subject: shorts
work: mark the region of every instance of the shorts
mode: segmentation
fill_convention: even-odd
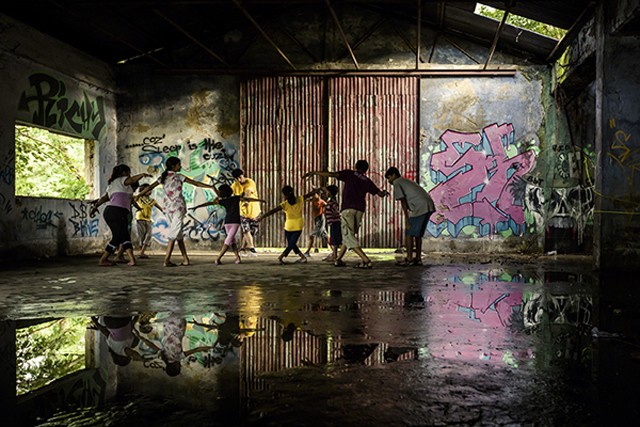
[[[330,244],[333,246],[341,246],[343,242],[342,235],[341,226],[341,222],[339,221],[333,223],[329,225],[331,238],[330,239]]]
[[[409,229],[405,229],[405,236],[421,237],[423,236],[430,217],[432,213],[430,212],[428,213],[414,217],[410,217],[408,222],[412,227]]]
[[[177,211],[173,212],[166,212],[165,215],[167,219],[168,229],[167,238],[170,240],[183,240],[183,225],[184,221],[185,213],[181,211]]]
[[[232,223],[228,224],[225,223],[224,227],[225,227],[226,236],[227,236],[224,242],[225,245],[230,246],[236,244],[235,236],[238,230],[238,229],[241,225],[236,223]]]
[[[327,236],[326,223],[326,219],[324,215],[319,215],[321,216],[314,217],[314,228],[310,235],[311,236],[321,238],[326,238]]]
[[[341,227],[343,242],[344,245],[349,249],[360,247],[360,244],[357,237],[356,237],[361,224],[364,212],[353,209],[346,209],[341,212]]]
[[[256,236],[259,229],[259,223],[254,219],[243,216],[241,216],[241,221],[242,233],[246,233],[250,232],[253,236]]]
[[[142,246],[149,246],[151,242],[152,236],[152,222],[145,220],[137,220],[137,226],[138,236],[140,240]]]

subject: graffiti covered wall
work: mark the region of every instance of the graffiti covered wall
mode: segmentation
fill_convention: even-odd
[[[115,162],[115,84],[111,67],[0,14],[0,26],[3,30],[3,43],[0,47],[0,77],[4,83],[0,88],[0,235],[0,253],[14,257],[79,253],[102,246],[108,228],[98,220],[89,219],[86,201],[60,199],[15,197],[15,160],[17,155],[15,145],[15,123],[44,128],[95,141],[96,152],[91,176],[95,176],[94,187],[101,191]]]
[[[166,80],[159,82],[150,77],[138,82],[137,76],[127,83],[129,90],[123,101],[122,116],[129,118],[121,124],[121,130],[118,135],[121,161],[130,165],[134,173],[147,172],[154,177],[141,181],[145,183],[153,183],[164,170],[165,161],[169,157],[181,158],[182,173],[193,180],[217,185],[234,183],[230,172],[240,167],[238,83],[235,77],[192,78],[186,79],[176,77],[169,85]],[[189,210],[184,223],[185,243],[191,246],[209,248],[213,245],[220,246],[224,238],[224,209],[219,206],[210,206],[195,211]],[[216,195],[212,190],[200,188],[185,184],[183,193],[188,208],[214,200]],[[167,244],[167,221],[163,213],[156,209],[152,212],[154,244]],[[151,195],[162,207],[163,191],[159,186]]]
[[[532,68],[524,72],[518,72],[514,78],[504,78],[421,80],[421,112],[420,183],[434,199],[436,210],[428,225],[426,236],[434,241],[456,241],[448,249],[462,248],[476,238],[485,238],[492,241],[493,250],[499,251],[505,237],[523,237],[527,234],[526,185],[535,181],[540,172],[537,162],[541,143],[539,135],[543,126],[544,112],[542,102],[542,79],[540,71]]]

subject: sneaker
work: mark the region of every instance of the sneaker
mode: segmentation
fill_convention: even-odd
[[[257,257],[257,253],[256,253],[255,249],[251,249],[247,252],[247,256],[250,257]]]

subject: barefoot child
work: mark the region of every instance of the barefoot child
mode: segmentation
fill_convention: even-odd
[[[164,267],[173,267],[176,265],[171,262],[171,256],[176,240],[184,261],[179,265],[188,266],[190,264],[183,238],[183,224],[186,211],[186,203],[182,191],[182,187],[185,182],[194,186],[213,189],[217,196],[219,196],[216,186],[195,181],[179,173],[181,169],[180,159],[176,157],[169,157],[166,161],[166,169],[157,180],[140,193],[140,197],[150,194],[153,189],[162,184],[164,193],[163,204],[168,224],[168,243],[164,261]]]
[[[265,201],[258,199],[233,195],[233,189],[228,185],[224,184],[219,187],[218,191],[219,197],[213,201],[201,204],[190,209],[195,210],[201,207],[213,205],[219,205],[224,207],[226,211],[225,220],[225,227],[226,237],[220,253],[215,262],[216,265],[220,265],[222,257],[231,246],[236,259],[235,264],[241,263],[235,239],[235,236],[241,225],[240,208],[240,203],[249,202],[258,202],[265,203]]]
[[[284,264],[283,259],[292,251],[301,258],[296,263],[306,263],[307,259],[297,246],[297,242],[302,232],[304,226],[303,209],[304,201],[321,190],[317,189],[303,196],[296,196],[292,187],[287,185],[282,190],[282,194],[285,200],[277,207],[272,209],[257,219],[260,221],[282,210],[286,213],[285,230],[285,236],[287,243],[287,247],[278,258],[279,264]]]

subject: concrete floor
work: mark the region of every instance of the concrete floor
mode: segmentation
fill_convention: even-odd
[[[396,267],[394,253],[374,253],[372,270],[355,270],[356,257],[347,257],[348,266],[340,269],[321,261],[325,254],[312,255],[307,264],[277,265],[277,253],[263,253],[236,266],[231,255],[222,266],[213,265],[214,254],[190,253],[193,266],[164,268],[159,253],[135,266],[97,267],[98,255],[4,264],[0,285],[0,318],[11,319],[112,315],[170,311],[190,315],[209,313],[231,313],[265,319],[294,319],[300,337],[323,337],[333,352],[323,364],[304,361],[276,371],[254,373],[264,386],[245,389],[246,404],[242,419],[226,420],[227,425],[437,425],[537,426],[596,425],[633,422],[639,418],[637,386],[640,376],[640,312],[636,277],[594,272],[589,256],[525,256],[428,254],[424,267]],[[191,425],[215,425],[210,412],[202,410],[203,402],[167,410],[160,400],[138,395],[105,408],[86,412],[86,420],[106,412],[115,425],[129,425],[137,419],[127,408],[135,407],[156,425],[179,425],[188,418]],[[267,342],[265,334],[257,332],[241,344],[247,353]],[[296,340],[283,346],[283,354],[296,353]],[[63,417],[50,425],[65,425]]]

